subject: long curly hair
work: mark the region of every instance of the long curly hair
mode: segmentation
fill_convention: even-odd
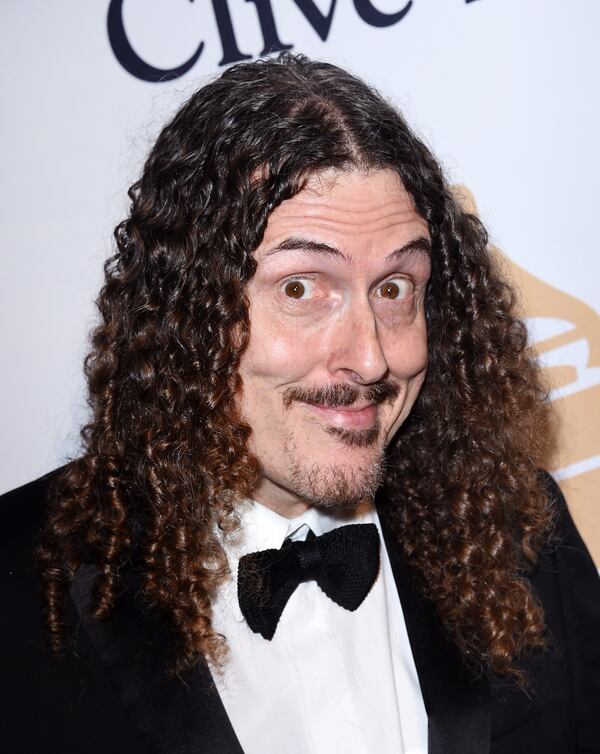
[[[92,600],[92,617],[104,620],[114,608],[124,565],[138,563],[144,600],[167,617],[179,640],[171,672],[184,673],[203,655],[218,665],[225,657],[226,641],[215,633],[211,620],[211,600],[228,571],[220,534],[237,530],[236,501],[252,494],[260,474],[260,464],[246,448],[251,430],[237,413],[234,396],[241,384],[237,369],[249,335],[248,304],[243,291],[256,266],[251,252],[259,245],[271,210],[303,189],[309,176],[327,169],[395,169],[427,224],[432,238],[432,275],[426,298],[429,352],[428,374],[412,413],[387,449],[386,511],[405,559],[463,655],[493,672],[519,676],[518,659],[525,649],[544,646],[544,615],[525,577],[548,533],[551,516],[537,469],[546,461],[553,431],[547,395],[522,322],[518,319],[513,292],[495,267],[481,222],[459,206],[435,158],[392,105],[358,78],[333,65],[285,53],[279,57],[234,66],[194,94],[163,129],[147,159],[140,179],[130,188],[131,213],[115,230],[116,252],[105,264],[105,281],[97,301],[100,316],[85,363],[91,418],[81,432],[85,452],[68,465],[53,487],[54,502],[38,551],[47,634],[53,651],[63,647],[62,611],[69,586],[82,560],[91,560],[98,569]]]

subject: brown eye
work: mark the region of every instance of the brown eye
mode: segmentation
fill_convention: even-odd
[[[386,298],[393,299],[397,298],[399,294],[399,286],[393,282],[389,282],[382,285],[381,289],[381,293],[382,297]]]
[[[406,297],[409,292],[409,284],[405,279],[397,278],[399,279],[387,281],[379,287],[381,297],[394,300]]]
[[[305,285],[299,281],[289,281],[285,286],[285,295],[291,298],[300,299],[303,297],[306,291]]]

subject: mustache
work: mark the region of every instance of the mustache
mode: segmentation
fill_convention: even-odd
[[[389,380],[382,380],[363,389],[348,383],[336,383],[325,386],[296,386],[288,388],[284,391],[283,398],[284,405],[287,410],[295,402],[302,402],[314,405],[325,406],[329,408],[349,407],[356,403],[362,396],[369,403],[377,404],[394,399],[400,394],[400,386]]]

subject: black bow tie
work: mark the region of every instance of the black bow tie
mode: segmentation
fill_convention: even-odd
[[[245,555],[239,560],[238,575],[238,599],[243,614],[251,629],[269,640],[273,637],[278,622],[289,597],[301,582],[315,580],[326,595],[341,606],[351,611],[356,610],[366,597],[378,574],[380,541],[376,525],[372,524],[345,525],[317,537],[310,529],[306,541],[294,541],[286,539],[280,549],[269,549]]]

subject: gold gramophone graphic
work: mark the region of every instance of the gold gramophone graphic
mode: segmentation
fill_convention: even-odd
[[[558,458],[553,474],[559,480],[579,529],[596,562],[600,566],[600,423],[600,316],[584,302],[542,281],[516,264],[497,248],[491,250],[500,257],[502,268],[520,292],[522,313],[528,325],[532,344],[537,351],[552,388],[551,396],[558,415],[560,428]],[[476,204],[470,191],[465,186],[455,186],[453,191],[463,206],[470,212],[477,214]]]

